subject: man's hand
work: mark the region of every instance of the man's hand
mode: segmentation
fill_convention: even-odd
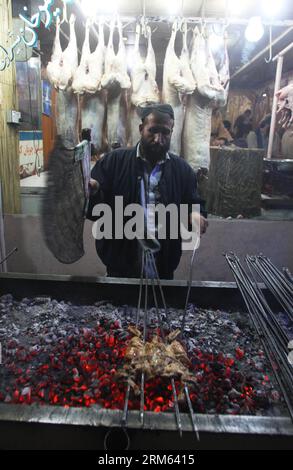
[[[209,224],[208,225],[208,220],[201,215],[200,213],[196,212],[192,212],[190,216],[191,220],[191,225],[192,223],[193,227],[200,227],[200,233],[201,235],[205,233]]]
[[[212,146],[224,146],[226,143],[226,139],[222,138],[218,138],[220,139],[216,139],[212,141]]]
[[[91,191],[92,195],[93,194],[98,191],[99,187],[99,182],[94,179],[90,178],[89,183],[89,187]]]

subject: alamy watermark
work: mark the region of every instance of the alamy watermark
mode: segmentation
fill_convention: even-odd
[[[92,212],[92,216],[99,218],[93,225],[92,230],[93,237],[98,240],[105,239],[109,240],[114,239],[126,239],[131,240],[138,239],[151,239],[156,238],[159,240],[174,239],[182,239],[182,251],[192,250],[200,245],[200,204],[195,204],[191,205],[185,204],[176,205],[172,203],[166,206],[162,204],[148,204],[145,208],[136,203],[129,204],[124,207],[123,202],[123,196],[116,196],[114,209],[115,217],[113,221],[112,206],[102,203],[95,205]],[[123,221],[127,218],[126,222]]]

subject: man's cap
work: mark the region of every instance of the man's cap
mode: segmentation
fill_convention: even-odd
[[[171,105],[169,104],[153,104],[140,109],[141,110],[140,115],[142,120],[143,120],[150,114],[154,112],[161,112],[159,113],[168,114],[174,121],[174,111]]]

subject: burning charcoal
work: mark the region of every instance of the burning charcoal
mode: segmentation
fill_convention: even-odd
[[[232,389],[232,384],[230,379],[225,379],[223,382],[223,388],[228,391]]]
[[[276,390],[272,390],[270,394],[270,398],[273,402],[278,403],[280,400],[280,393]]]
[[[8,394],[5,396],[4,403],[11,403],[12,402],[12,398],[10,394]]]
[[[3,365],[0,369],[0,402],[29,404],[36,402],[62,406],[90,406],[94,404],[101,407],[123,409],[125,393],[125,381],[130,381],[138,396],[130,402],[130,409],[139,409],[139,386],[137,379],[142,369],[140,355],[136,354],[137,362],[132,365],[126,361],[126,351],[132,335],[126,330],[130,324],[136,322],[136,308],[127,306],[115,307],[107,302],[101,301],[92,306],[79,306],[53,300],[24,299],[20,302],[15,301],[11,295],[0,298],[0,337],[4,336]],[[179,348],[175,337],[162,349],[163,344],[153,344],[144,358],[148,360],[147,373],[151,378],[155,370],[156,374],[166,374],[166,378],[154,376],[146,385],[146,410],[171,412],[174,406],[169,376],[177,375],[176,386],[179,397],[184,396],[180,377],[190,380],[190,396],[195,410],[202,413],[259,413],[271,406],[280,405],[273,380],[266,380],[268,364],[246,317],[237,313],[229,313],[218,310],[202,310],[190,303],[187,313],[185,335]],[[168,312],[173,331],[180,327],[180,319],[183,311],[170,308]],[[147,313],[155,335],[159,328],[156,310],[152,308]],[[124,380],[116,380],[118,370]],[[26,388],[30,388],[31,393],[21,394]],[[150,367],[152,358],[156,367]],[[132,382],[129,374],[136,377]],[[143,325],[142,314],[139,325]],[[159,312],[164,315],[164,309]]]

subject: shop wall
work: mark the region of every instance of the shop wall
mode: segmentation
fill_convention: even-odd
[[[16,87],[16,80],[15,65],[13,61],[12,63],[0,72],[0,178],[2,187],[3,205],[3,212],[8,213],[18,213],[20,210],[20,194],[18,169],[19,163],[19,156],[18,149],[19,145],[17,127],[7,124],[7,110],[18,110]],[[8,39],[8,31],[12,29],[12,24],[11,1],[7,0],[0,0],[0,44],[7,47],[9,46]]]
[[[217,281],[232,281],[233,277],[222,254],[226,252],[233,251],[239,255],[242,260],[247,253],[253,254],[262,252],[270,257],[273,262],[280,267],[287,266],[293,273],[293,223],[289,221],[223,220],[210,219],[208,232],[202,237],[200,247],[195,258],[193,274],[194,280]],[[41,220],[39,216],[6,216],[5,221],[5,235],[7,252],[18,246],[18,251],[8,260],[8,271],[39,274],[59,274],[79,276],[104,276],[106,271],[105,267],[96,255],[94,240],[92,234],[92,222],[86,220],[84,231],[84,245],[85,255],[76,263],[69,265],[63,264],[57,261],[48,249],[44,242],[41,225]],[[191,252],[184,252],[180,264],[175,274],[175,279],[187,279],[190,261]]]

